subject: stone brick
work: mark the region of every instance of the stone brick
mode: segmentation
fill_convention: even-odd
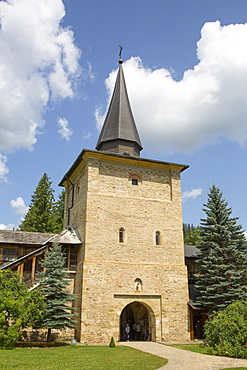
[[[79,318],[76,333],[77,339],[84,343],[101,343],[108,344],[111,337],[118,341],[120,337],[120,328],[121,314],[127,305],[131,305],[134,320],[142,321],[148,317],[151,340],[189,340],[188,321],[188,298],[187,271],[184,261],[180,176],[183,166],[162,162],[97,152],[93,151],[85,151],[83,156],[77,167],[71,172],[69,181],[65,181],[66,195],[65,226],[76,225],[83,241],[79,256],[79,261],[76,282],[76,292],[78,296],[78,306]],[[160,244],[156,245],[155,232],[160,232]],[[123,227],[123,242],[119,241],[119,229]],[[136,289],[136,279],[141,280],[141,285]],[[132,186],[132,179],[136,179],[138,184]]]

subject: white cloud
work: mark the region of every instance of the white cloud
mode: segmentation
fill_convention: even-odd
[[[232,24],[222,27],[219,21],[205,23],[201,31],[201,38],[197,44],[197,53],[199,62],[193,69],[185,71],[181,81],[174,80],[171,72],[163,68],[154,70],[145,67],[139,57],[133,57],[124,63],[124,71],[129,95],[134,115],[144,147],[148,146],[154,150],[160,150],[172,153],[178,151],[188,153],[206,145],[220,142],[222,138],[239,143],[243,146],[247,137],[247,118],[246,114],[247,98],[246,83],[247,79],[247,24]],[[111,96],[117,72],[113,71],[106,81],[107,91]],[[98,108],[95,113],[98,129],[102,126],[103,115]]]
[[[0,151],[10,151],[15,149],[24,148],[31,150],[37,140],[36,136],[44,125],[43,115],[50,99],[63,99],[73,97],[75,84],[80,73],[79,63],[80,51],[75,45],[73,32],[68,28],[62,28],[60,24],[65,14],[65,10],[62,0],[9,0],[0,2],[0,84]]]
[[[93,72],[92,64],[89,62],[87,62],[88,67],[88,71],[87,73],[90,81],[92,84],[95,80],[95,76],[97,75]]]
[[[15,212],[21,215],[25,215],[28,211],[29,207],[26,206],[24,201],[22,197],[17,197],[15,201],[13,198],[10,202],[12,208],[14,208]]]
[[[183,202],[187,201],[189,199],[195,199],[200,195],[202,194],[203,189],[199,188],[195,188],[197,189],[192,189],[191,191],[187,191],[183,192],[182,197]]]
[[[18,214],[25,215],[28,211],[29,207],[26,206],[22,197],[17,197],[16,200],[11,200],[11,202],[10,202],[12,207],[15,211]]]
[[[0,230],[13,230],[15,226],[14,224],[7,224],[9,225],[0,224]]]
[[[0,155],[0,181],[5,181],[7,180],[6,175],[8,174],[9,170],[6,165],[7,159],[7,157],[1,154]]]
[[[83,139],[87,140],[88,139],[92,136],[92,133],[88,132],[87,132],[83,134]]]
[[[70,136],[74,133],[73,132],[68,126],[68,122],[65,118],[61,118],[59,116],[57,121],[60,128],[58,131],[62,138],[66,139],[66,141],[68,141],[70,140]]]

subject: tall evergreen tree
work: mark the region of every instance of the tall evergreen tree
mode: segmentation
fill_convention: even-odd
[[[196,282],[195,286],[200,294],[196,303],[205,307],[211,310],[219,310],[238,300],[247,300],[247,243],[241,226],[236,224],[238,218],[231,218],[232,209],[228,207],[228,203],[223,198],[219,188],[214,185],[209,189],[208,198],[208,203],[204,205],[203,211],[206,213],[207,217],[201,220],[201,240],[199,246],[199,262],[200,266],[196,275]]]
[[[54,329],[73,328],[75,325],[74,317],[75,317],[74,309],[71,304],[75,299],[75,295],[70,293],[66,288],[69,282],[68,279],[69,277],[67,272],[64,267],[65,263],[65,257],[61,250],[61,246],[57,243],[53,243],[52,247],[46,253],[42,266],[45,271],[41,273],[40,288],[41,293],[45,296],[46,308],[46,315],[42,323],[42,327],[48,329],[47,338],[48,343],[50,340],[51,330]]]
[[[65,191],[64,190],[60,193],[62,194],[59,194],[58,199],[53,205],[51,218],[52,228],[52,232],[56,233],[60,233],[61,232],[63,228],[64,212],[65,195]]]
[[[28,211],[19,227],[20,231],[43,232],[52,232],[51,218],[51,214],[54,200],[54,194],[53,196],[54,191],[51,186],[52,182],[45,172],[38,184],[37,188],[35,189],[34,193],[31,198],[31,202],[29,207],[29,211]]]
[[[46,173],[45,173],[40,180],[37,187],[34,192],[31,198],[31,202],[29,206],[29,210],[25,216],[23,221],[19,226],[19,230],[22,231],[38,232],[47,233],[58,233],[62,231],[63,225],[64,201],[64,191],[60,194],[57,202],[55,202],[54,195],[54,191],[52,187],[52,182]]]

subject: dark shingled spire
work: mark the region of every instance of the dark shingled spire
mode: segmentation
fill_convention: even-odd
[[[119,63],[119,68],[116,82],[113,94],[103,126],[97,144],[96,149],[100,151],[110,152],[135,156],[139,156],[142,149],[141,143],[134,119],[131,109],[128,97],[124,76],[122,66],[123,61],[120,58]]]

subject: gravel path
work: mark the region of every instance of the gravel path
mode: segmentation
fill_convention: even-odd
[[[211,356],[197,353],[168,346],[163,344],[152,342],[122,342],[118,344],[129,346],[136,349],[162,357],[169,359],[169,363],[158,370],[218,370],[231,367],[247,367],[247,359],[237,359],[225,357],[215,356]]]

